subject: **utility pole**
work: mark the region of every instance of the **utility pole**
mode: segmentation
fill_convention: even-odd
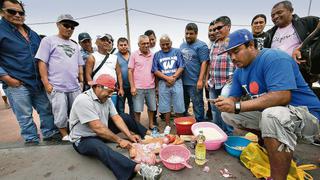
[[[310,12],[312,1],[313,0],[309,0],[309,5],[308,12],[308,16],[310,16]]]
[[[128,9],[128,5],[127,0],[125,0],[125,10],[126,22],[127,36],[129,47],[131,47],[130,40],[130,35],[129,24]]]

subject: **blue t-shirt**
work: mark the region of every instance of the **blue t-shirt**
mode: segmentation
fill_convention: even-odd
[[[229,96],[235,97],[239,97],[242,95],[248,95],[253,98],[258,97],[268,92],[274,91],[289,90],[291,91],[291,100],[290,105],[297,106],[307,106],[310,112],[318,118],[320,117],[320,102],[311,89],[310,89],[300,73],[299,68],[296,62],[287,54],[279,50],[273,49],[263,49],[253,61],[250,65],[244,68],[237,68],[234,74],[233,78],[231,91]]]
[[[184,66],[184,61],[181,53],[179,49],[173,48],[172,48],[168,51],[170,52],[164,52],[161,50],[155,53],[153,60],[153,63],[151,72],[153,73],[157,71],[159,71],[165,75],[168,76],[173,76],[178,69],[179,68],[183,68]]]
[[[181,52],[183,56],[185,67],[183,74],[183,84],[186,85],[196,85],[199,77],[202,62],[210,60],[209,59],[209,50],[207,44],[199,40],[196,40],[194,43],[190,44],[186,42],[182,43],[180,47]]]
[[[118,52],[116,53],[117,57],[117,60],[119,64],[121,70],[123,83],[123,88],[130,88],[130,84],[128,78],[128,65],[129,59],[127,60],[124,58],[120,52]]]
[[[81,55],[83,59],[83,60],[85,64],[87,60],[90,54],[90,53],[82,48],[80,50]]]

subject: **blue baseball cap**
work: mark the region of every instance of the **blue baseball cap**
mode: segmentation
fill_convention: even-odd
[[[219,53],[219,55],[229,51],[232,49],[237,48],[235,47],[241,46],[241,45],[253,40],[253,35],[249,30],[245,29],[242,29],[235,31],[228,36],[229,40],[229,43],[225,51]]]
[[[84,33],[80,33],[78,36],[78,42],[81,42],[85,40],[90,39],[91,41],[91,39],[90,35],[86,32],[82,32]]]

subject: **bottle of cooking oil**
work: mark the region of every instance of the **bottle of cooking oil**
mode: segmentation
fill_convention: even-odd
[[[205,140],[205,136],[203,135],[203,131],[199,131],[199,135],[197,137],[197,144],[195,150],[195,160],[196,164],[200,165],[204,165],[206,162],[206,151]]]

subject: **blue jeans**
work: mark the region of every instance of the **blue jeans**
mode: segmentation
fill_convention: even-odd
[[[233,134],[233,127],[229,125],[224,122],[221,116],[221,113],[213,103],[210,103],[211,107],[212,117],[212,122],[218,125],[228,136]],[[226,86],[221,89],[209,88],[209,95],[210,99],[214,99],[221,95],[221,91],[228,91],[225,89],[230,87],[228,86]],[[224,94],[224,96],[228,96],[228,94]]]
[[[118,96],[117,100],[117,104],[116,108],[119,114],[121,114],[125,112],[125,102],[126,98],[128,100],[129,112],[130,116],[134,117],[134,113],[132,97],[131,93],[130,88],[124,88],[124,94],[121,98],[121,96]]]
[[[25,142],[39,142],[39,136],[37,132],[37,128],[35,123],[34,123],[32,114],[33,110],[32,107],[36,110],[40,117],[40,127],[43,137],[44,138],[48,138],[59,132],[54,124],[54,120],[52,112],[50,103],[44,90],[38,91],[32,91],[26,88],[26,87],[22,85],[18,87],[8,87],[4,89],[11,104],[14,113],[16,117],[20,127],[21,131],[21,136],[24,138]]]
[[[203,93],[203,89],[199,90],[198,91],[197,86],[187,85],[183,85],[184,96],[185,108],[185,115],[187,112],[189,107],[190,101],[190,97],[193,104],[193,110],[195,117],[198,123],[199,122],[204,121],[204,110]]]

